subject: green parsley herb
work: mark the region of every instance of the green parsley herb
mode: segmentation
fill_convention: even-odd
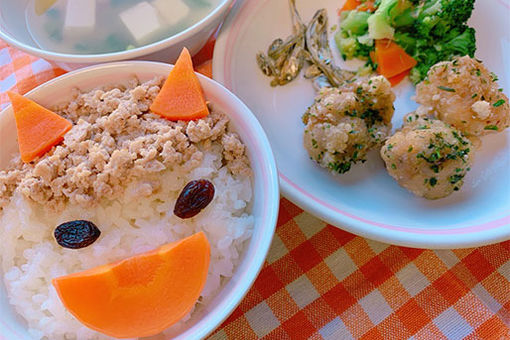
[[[494,107],[498,107],[504,104],[505,102],[505,100],[503,99],[498,100],[496,103],[493,104]]]
[[[328,167],[332,170],[341,174],[342,174],[350,170],[351,166],[351,162],[342,162],[344,163],[337,162],[333,162],[335,163],[330,162],[328,165]]]
[[[440,85],[441,86],[437,86],[438,89],[443,90],[449,92],[456,92],[456,90],[452,88]]]
[[[456,175],[449,176],[449,178],[448,179],[451,184],[455,184],[464,178],[465,175],[461,174],[454,174]]]

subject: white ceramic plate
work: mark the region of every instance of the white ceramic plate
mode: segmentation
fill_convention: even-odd
[[[510,239],[510,131],[484,137],[481,149],[477,150],[475,163],[465,180],[464,188],[448,197],[434,201],[416,197],[398,185],[386,172],[380,158],[375,151],[366,163],[354,166],[348,174],[333,176],[310,160],[302,145],[303,124],[300,117],[313,101],[314,91],[310,83],[302,77],[283,87],[273,88],[269,86],[270,78],[264,76],[256,66],[255,55],[258,51],[265,51],[273,39],[290,35],[292,30],[288,0],[246,0],[236,4],[223,27],[215,48],[213,62],[213,77],[235,93],[251,108],[268,134],[278,165],[281,188],[284,195],[297,204],[328,222],[356,234],[392,244],[429,248],[451,248],[476,246]],[[477,57],[483,60],[485,65],[499,76],[499,82],[508,96],[510,84],[510,0],[478,0],[470,23],[477,31]],[[307,23],[318,8],[328,9],[330,27],[338,23],[336,12],[343,4],[343,0],[296,0],[297,8]],[[417,105],[410,98],[414,93],[414,88],[408,81],[395,88],[397,96],[393,126],[400,127],[405,114],[415,109]],[[331,34],[332,50],[337,51]]]
[[[252,236],[242,259],[233,276],[208,306],[193,315],[186,328],[174,336],[176,340],[203,339],[218,326],[236,307],[250,288],[263,264],[272,239],[277,218],[279,202],[278,181],[276,167],[269,143],[262,128],[248,108],[235,96],[219,84],[204,76],[198,75],[207,99],[214,103],[218,109],[228,114],[236,132],[240,135],[246,146],[253,170],[253,201],[252,214],[256,217]],[[157,75],[166,76],[173,66],[164,63],[130,61],[98,65],[69,73],[43,84],[26,95],[47,108],[71,99],[71,89],[77,87],[84,91],[106,84],[123,84],[135,74],[141,81],[147,81]],[[25,324],[9,304],[3,284],[3,275],[0,270],[0,340],[27,340],[32,339],[27,332]],[[0,169],[2,169],[17,151],[16,129],[11,106],[0,112]]]

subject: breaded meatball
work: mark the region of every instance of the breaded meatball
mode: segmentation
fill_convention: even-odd
[[[429,70],[427,79],[417,85],[415,99],[418,103],[429,107],[436,112],[437,118],[455,127],[468,136],[479,136],[496,131],[502,131],[510,126],[510,108],[507,96],[498,87],[496,75],[488,71],[481,62],[469,57],[465,56],[453,60],[436,64]]]
[[[351,163],[366,161],[366,154],[369,149],[382,144],[391,131],[391,119],[394,111],[393,104],[395,97],[391,89],[390,83],[382,76],[378,76],[351,84],[341,88],[324,88],[316,98],[314,103],[306,112],[302,118],[305,125],[304,138],[304,145],[310,156],[314,160],[321,166],[335,173],[346,173],[351,167]]]
[[[387,171],[401,186],[420,196],[430,199],[436,199],[448,196],[454,191],[459,190],[463,184],[463,178],[470,169],[473,158],[473,146],[469,139],[465,138],[460,131],[439,120],[410,113],[404,119],[404,124],[402,128],[389,138],[381,149],[381,155],[386,165]]]

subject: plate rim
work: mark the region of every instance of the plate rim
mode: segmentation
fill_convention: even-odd
[[[410,228],[407,232],[405,227],[384,225],[378,222],[368,220],[345,211],[341,211],[332,207],[327,203],[307,192],[289,179],[278,169],[282,195],[298,206],[334,226],[363,237],[386,243],[402,246],[431,249],[448,249],[476,247],[505,241],[510,239],[510,209],[506,209],[503,217],[478,225],[457,228],[441,229]],[[234,93],[231,85],[230,68],[226,66],[232,55],[231,41],[236,41],[238,35],[249,20],[241,20],[254,8],[259,8],[266,4],[269,0],[237,0],[222,26],[215,44],[212,62],[213,78]],[[455,236],[453,239],[444,236]]]

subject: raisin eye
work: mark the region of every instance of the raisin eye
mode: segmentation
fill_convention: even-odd
[[[99,237],[101,233],[95,224],[89,221],[83,220],[77,220],[73,221],[67,222],[61,224],[55,229],[54,234],[56,240],[59,245],[65,248],[76,249],[87,247],[96,241]]]
[[[174,214],[183,219],[190,218],[196,215],[210,203],[214,197],[215,189],[213,183],[204,179],[196,180],[191,181],[184,187],[177,200],[174,209]]]

